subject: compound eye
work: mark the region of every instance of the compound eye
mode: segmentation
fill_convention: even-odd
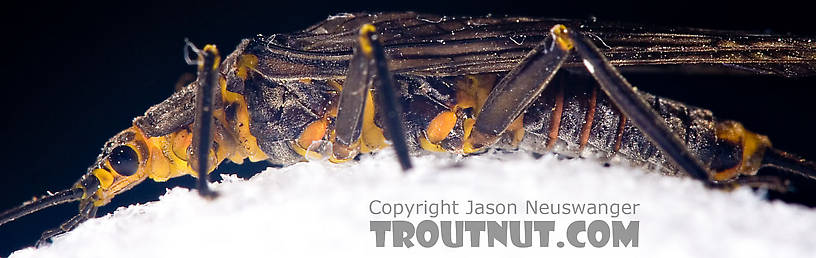
[[[125,176],[130,176],[136,173],[138,169],[138,164],[139,162],[137,153],[131,147],[123,145],[118,147],[114,148],[108,156],[109,163],[116,173]]]

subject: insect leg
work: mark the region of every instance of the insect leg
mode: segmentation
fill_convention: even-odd
[[[806,160],[803,158],[796,155],[773,148],[769,148],[765,153],[762,162],[762,166],[767,167],[771,167],[783,170],[792,173],[797,174],[810,179],[811,180],[816,180],[816,163]]]
[[[465,146],[465,152],[472,152],[479,148],[495,143],[499,137],[507,128],[545,88],[573,48],[577,51],[586,67],[609,97],[619,108],[665,155],[692,177],[710,183],[708,173],[698,160],[694,158],[677,136],[673,134],[660,116],[637,94],[635,90],[605,58],[596,47],[581,34],[570,30],[562,25],[556,25],[551,30],[551,37],[529,53],[520,64],[508,73],[492,90],[481,110]]]
[[[349,64],[348,71],[338,104],[338,112],[335,121],[335,140],[333,146],[333,158],[339,160],[346,160],[354,157],[360,144],[359,140],[361,136],[365,102],[374,76],[368,75],[372,72],[368,65],[369,61],[361,52],[359,44],[354,50],[354,54]]]
[[[679,137],[672,132],[661,117],[640,96],[635,89],[611,64],[601,53],[599,49],[581,33],[576,31],[568,31],[567,34],[576,51],[581,58],[585,67],[600,85],[602,90],[609,96],[612,101],[625,116],[632,121],[635,126],[642,131],[653,144],[676,165],[692,177],[712,185],[709,174],[700,161],[693,157],[686,146],[682,142]]]
[[[520,63],[497,83],[489,94],[481,109],[469,136],[465,142],[464,151],[468,153],[474,152],[483,147],[488,146],[498,141],[499,137],[509,126],[547,86],[566,59],[572,47],[565,39],[569,39],[564,35],[566,28],[561,25],[556,25],[551,30],[551,36],[528,53]]]
[[[99,208],[89,201],[85,201],[81,203],[79,213],[70,219],[61,224],[59,227],[48,230],[43,232],[39,240],[37,241],[36,246],[41,246],[48,243],[48,240],[53,237],[58,235],[69,231],[76,227],[78,224],[96,216],[97,210]]]
[[[771,190],[782,193],[790,191],[790,181],[776,176],[754,175],[756,176],[743,177],[739,177],[726,182],[720,182],[717,188],[729,189],[738,187],[743,186],[748,186],[754,188],[759,188],[764,189]]]
[[[72,188],[70,189],[61,191],[51,195],[41,197],[32,202],[26,203],[18,207],[5,211],[0,214],[0,225],[13,221],[19,218],[36,212],[43,209],[61,204],[80,200],[85,193],[79,188]]]
[[[334,159],[342,160],[352,158],[358,148],[363,126],[363,116],[365,104],[369,90],[373,86],[377,93],[378,98],[374,100],[384,116],[385,130],[395,149],[402,169],[407,170],[412,167],[405,138],[405,134],[400,115],[401,111],[399,107],[392,76],[388,68],[384,50],[378,39],[374,26],[368,24],[361,27],[358,43],[355,47],[341,95],[339,105],[338,112],[335,122],[335,143],[333,147]]]
[[[215,106],[215,93],[218,83],[218,67],[220,63],[220,57],[215,46],[208,45],[198,52],[198,77],[197,81],[199,82],[195,99],[196,103],[195,112],[194,130],[192,144],[192,156],[195,161],[192,164],[193,169],[197,171],[198,182],[197,186],[200,195],[209,198],[215,197],[215,193],[208,188],[208,173],[215,162],[210,160],[209,152],[212,147],[213,137],[214,132],[213,127],[214,121],[213,114]]]

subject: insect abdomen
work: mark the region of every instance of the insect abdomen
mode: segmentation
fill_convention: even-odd
[[[602,91],[595,86],[578,78],[569,78],[569,80],[553,83],[530,107],[524,115],[524,126],[526,134],[518,147],[540,153],[551,152],[571,157],[583,157],[597,159],[604,162],[623,163],[659,170],[667,174],[675,174],[679,172],[658,150],[632,122],[620,113]],[[665,120],[668,125],[703,163],[716,171],[739,164],[741,147],[718,141],[716,135],[717,122],[710,111],[644,93],[640,94]]]

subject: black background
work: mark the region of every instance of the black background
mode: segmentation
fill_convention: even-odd
[[[111,136],[130,125],[132,119],[171,94],[175,83],[183,73],[195,71],[182,60],[183,38],[188,38],[199,45],[215,42],[226,56],[241,39],[260,33],[283,33],[299,30],[339,12],[409,10],[450,15],[515,15],[570,18],[586,18],[594,16],[600,19],[677,26],[784,32],[815,36],[809,7],[778,1],[766,4],[671,1],[652,1],[648,3],[625,1],[577,2],[551,1],[521,2],[504,0],[447,2],[443,1],[407,1],[356,3],[341,1],[320,2],[304,1],[254,3],[227,1],[212,3],[202,1],[185,3],[129,1],[101,4],[28,4],[4,6],[2,12],[3,36],[0,60],[4,63],[0,78],[3,99],[0,105],[2,165],[0,172],[0,209],[10,208],[36,195],[69,187],[95,159],[102,144]],[[713,110],[718,117],[743,121],[749,129],[769,135],[777,147],[815,159],[814,143],[813,102],[816,86],[814,78],[799,80],[713,76],[631,75],[628,79],[641,89]],[[45,229],[56,226],[76,212],[76,205],[65,205],[40,212],[0,227],[0,256],[33,243]],[[147,181],[100,210],[102,216],[119,206],[154,200],[168,188],[176,185],[193,186],[192,177],[184,177],[162,184]],[[261,164],[229,169],[247,177],[260,169]],[[218,242],[218,236],[212,236],[212,242]]]

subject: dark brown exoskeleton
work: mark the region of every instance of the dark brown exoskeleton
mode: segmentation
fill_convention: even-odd
[[[785,191],[784,178],[755,176],[760,167],[771,166],[816,181],[816,166],[811,162],[772,147],[767,137],[748,131],[738,122],[717,120],[710,111],[637,91],[623,77],[618,70],[661,69],[665,67],[714,70],[731,73],[774,74],[791,78],[816,75],[816,44],[813,39],[692,29],[663,30],[646,26],[517,17],[478,17],[456,18],[409,13],[349,14],[334,16],[301,32],[246,39],[222,61],[216,47],[192,48],[198,55],[198,79],[134,120],[133,126],[111,138],[87,173],[72,188],[2,213],[0,224],[60,203],[80,201],[80,213],[56,229],[43,233],[40,243],[94,216],[98,207],[147,178],[160,181],[187,174],[198,176],[200,194],[212,197],[216,195],[207,189],[207,174],[226,158],[234,162],[267,160],[284,166],[313,158],[326,158],[335,163],[392,145],[404,170],[411,169],[410,156],[429,151],[474,155],[491,148],[518,149],[536,153],[556,153],[570,157],[586,157],[610,163],[627,163],[671,174],[690,176],[715,189],[744,185],[760,186]],[[589,74],[598,84],[570,83],[572,78]]]

